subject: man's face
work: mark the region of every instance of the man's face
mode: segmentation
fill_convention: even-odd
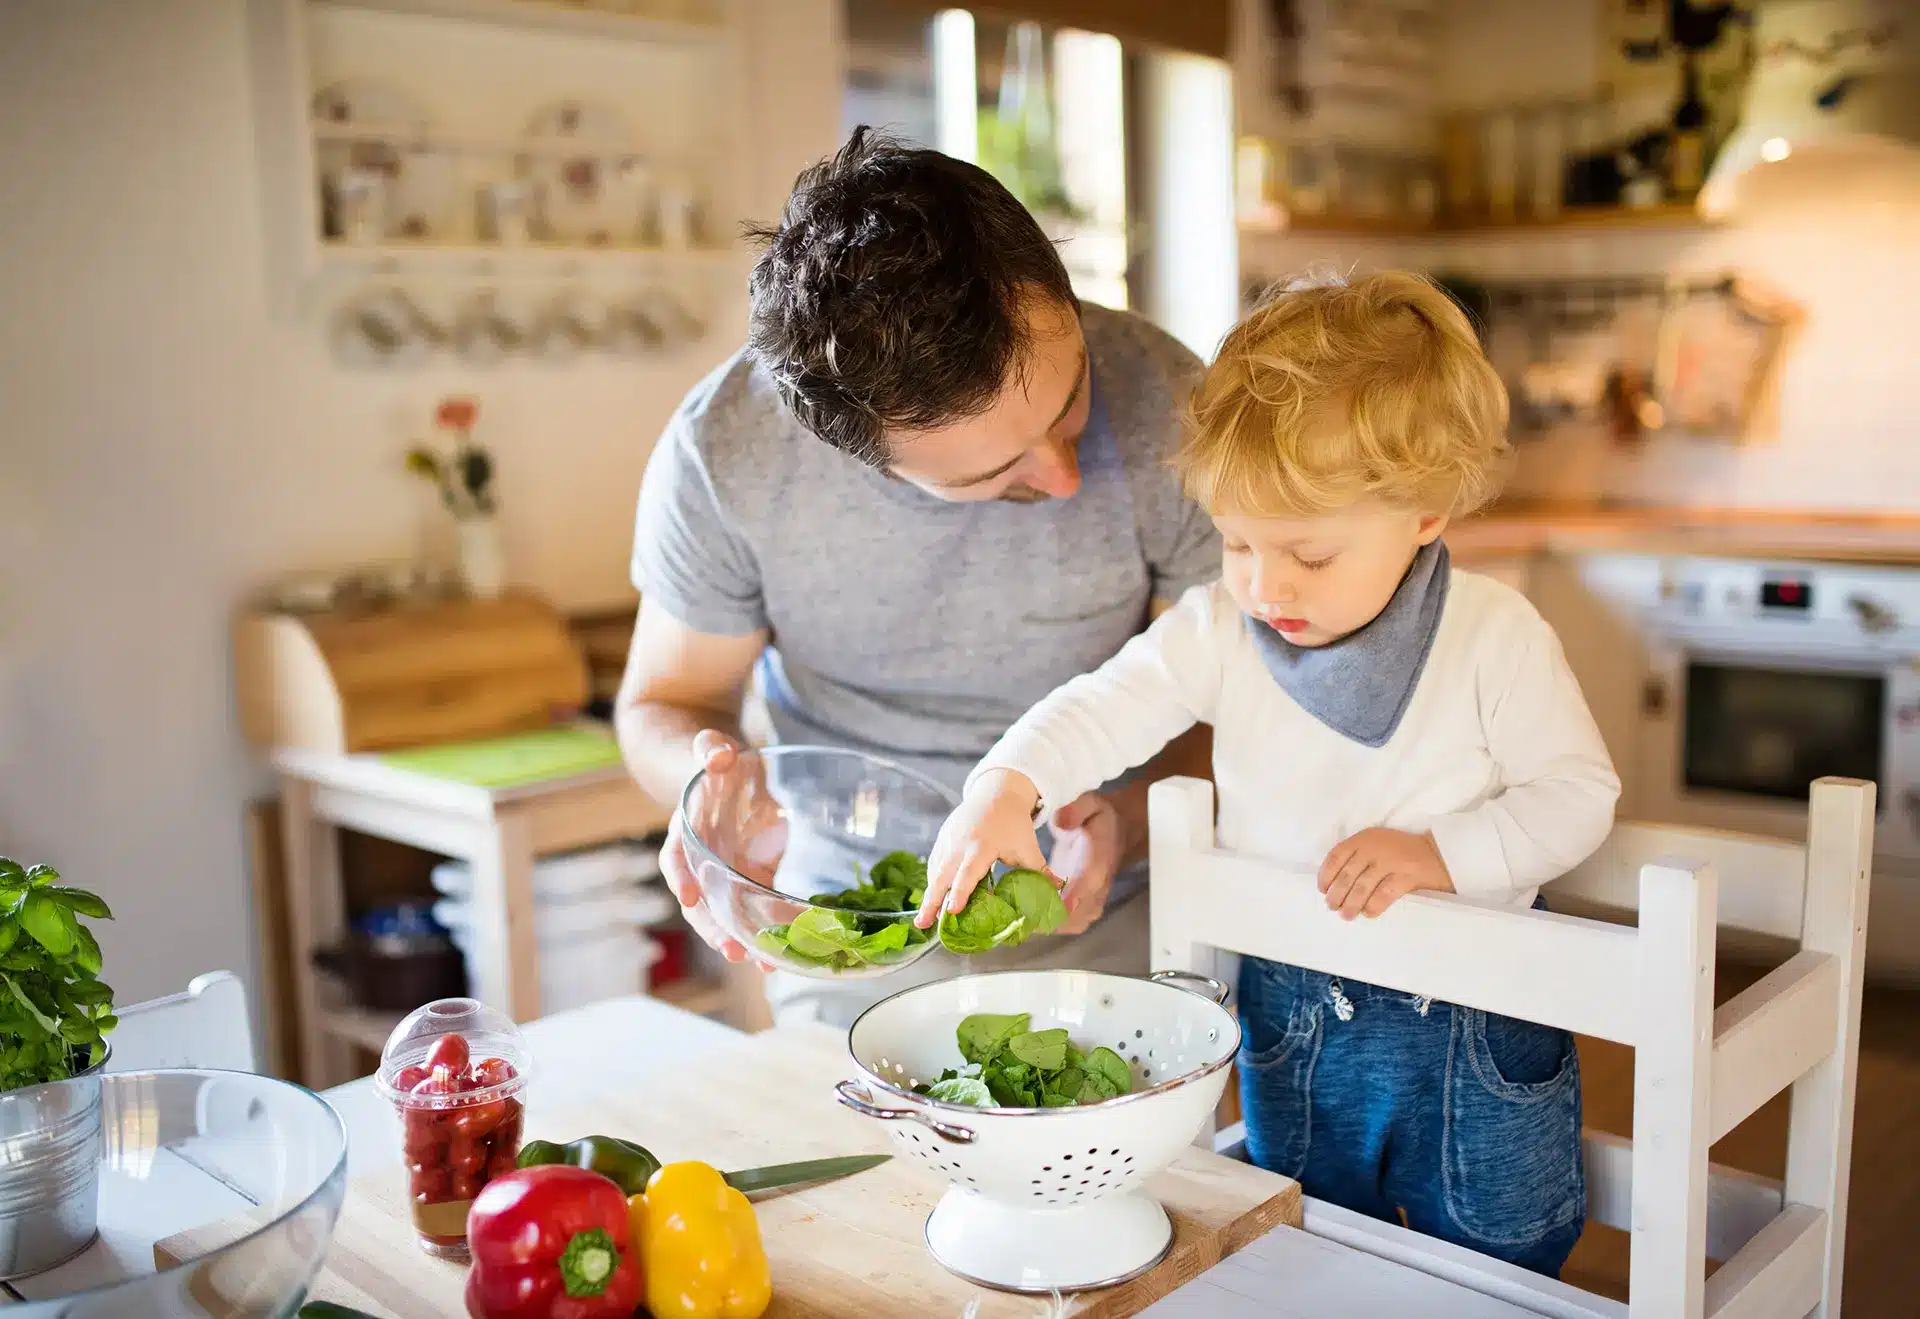
[[[986,411],[929,431],[892,431],[887,436],[893,455],[889,472],[940,498],[953,501],[1005,500],[1020,503],[1073,496],[1080,487],[1078,447],[1090,413],[1089,365],[1085,338],[1074,310],[1037,296],[1027,303],[1029,338],[1025,360],[1017,365],[999,396]]]

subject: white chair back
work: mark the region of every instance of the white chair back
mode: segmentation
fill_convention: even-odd
[[[107,1068],[109,1072],[147,1071],[162,1068],[193,1068],[245,1071],[256,1070],[246,993],[243,982],[230,971],[214,971],[195,977],[185,991],[119,1009],[119,1024],[109,1037],[112,1052]]]
[[[1221,974],[1228,954],[1256,955],[1624,1043],[1635,1049],[1634,1141],[1588,1133],[1589,1216],[1632,1233],[1629,1307],[1417,1235],[1332,1212],[1342,1238],[1373,1237],[1385,1255],[1552,1315],[1678,1319],[1821,1316],[1838,1319],[1875,795],[1874,784],[1829,778],[1813,784],[1806,846],[1709,831],[1622,823],[1595,856],[1551,889],[1584,905],[1638,916],[1633,926],[1558,912],[1520,912],[1433,894],[1405,898],[1377,920],[1345,922],[1327,909],[1312,878],[1214,850],[1212,785],[1182,778],[1155,784],[1151,798],[1151,912],[1154,967]],[[1771,1098],[1792,1087],[1785,1183],[1709,1166],[1708,1147]],[[1713,999],[1716,925],[1721,921],[1798,945],[1786,963],[1716,1010]],[[1704,1273],[1708,1257],[1724,1261],[1710,1281]]]

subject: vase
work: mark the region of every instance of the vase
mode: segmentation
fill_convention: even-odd
[[[484,515],[457,519],[456,526],[460,572],[468,592],[475,599],[490,600],[500,597],[505,585],[505,567],[497,518]]]

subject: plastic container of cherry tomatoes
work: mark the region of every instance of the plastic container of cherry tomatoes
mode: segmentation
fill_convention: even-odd
[[[395,1108],[400,1121],[411,1214],[421,1249],[434,1256],[465,1260],[468,1256],[466,1221],[471,1202],[489,1180],[514,1170],[523,1132],[523,1094],[533,1063],[521,1032],[508,1017],[470,997],[439,999],[414,1011],[397,1026],[386,1043],[375,1081],[377,1089]]]

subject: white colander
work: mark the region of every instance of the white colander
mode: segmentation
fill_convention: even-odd
[[[1029,971],[964,976],[904,990],[867,1009],[850,1029],[849,1048],[865,1080],[840,1083],[839,1102],[869,1116],[899,1124],[891,1132],[900,1152],[953,1183],[927,1220],[927,1244],[943,1267],[981,1285],[1021,1292],[1077,1291],[1118,1284],[1154,1267],[1172,1244],[1172,1222],[1140,1184],[1194,1141],[1219,1099],[1240,1041],[1239,1024],[1223,1006],[1226,986],[1185,972],[1160,972],[1144,979],[1079,971]],[[1136,1089],[1122,1097],[1094,1105],[1044,1109],[986,1109],[935,1101],[913,1093],[912,1087],[962,1065],[955,1030],[965,1016],[980,1013],[1030,1013],[1033,1030],[1062,1027],[1084,1052],[1105,1045],[1128,1062]],[[1205,988],[1206,996],[1178,987],[1181,981]]]

